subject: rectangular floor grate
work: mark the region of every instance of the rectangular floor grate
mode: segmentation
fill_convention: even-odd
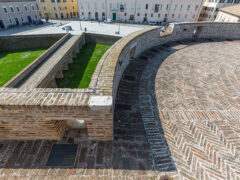
[[[131,105],[121,104],[117,104],[114,106],[118,109],[127,110],[132,110]]]
[[[125,74],[124,79],[130,81],[135,81],[137,79],[133,76],[126,75]]]
[[[78,145],[76,144],[54,144],[52,147],[50,155],[46,166],[60,167],[73,166],[74,166],[76,156]]]

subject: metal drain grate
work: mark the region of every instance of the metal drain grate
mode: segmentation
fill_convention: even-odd
[[[130,81],[135,81],[137,79],[133,76],[126,75],[125,74],[124,79]]]
[[[148,57],[144,56],[140,56],[139,59],[144,60],[148,60]]]
[[[121,104],[117,104],[114,106],[118,109],[127,110],[132,110],[131,105]]]
[[[47,163],[46,166],[52,166],[57,167],[55,166],[61,167],[70,166],[74,166],[76,156],[78,145],[76,144],[54,144],[52,147],[50,155]]]
[[[153,49],[149,49],[153,52],[159,53],[158,52],[157,50],[152,48]]]

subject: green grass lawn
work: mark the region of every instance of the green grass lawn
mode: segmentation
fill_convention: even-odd
[[[90,82],[93,74],[97,65],[99,61],[103,55],[109,48],[112,45],[94,44],[87,44],[81,49],[79,54],[77,54],[77,57],[73,59],[73,63],[69,65],[69,70],[63,72],[64,78],[60,79],[56,79],[57,84],[58,88],[88,88]]]
[[[8,51],[0,52],[0,87],[4,85],[5,84],[22,70],[28,65],[32,62],[43,53],[46,49],[40,48],[42,49],[18,50],[20,51]]]

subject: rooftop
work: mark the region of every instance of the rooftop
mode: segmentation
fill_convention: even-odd
[[[223,8],[220,8],[220,11],[230,14],[234,16],[240,17],[240,5],[235,5],[237,6],[231,6]]]

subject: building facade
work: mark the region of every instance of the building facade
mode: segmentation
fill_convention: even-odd
[[[218,14],[215,20],[217,22],[240,22],[240,5],[236,6],[232,6],[223,8],[220,9]]]
[[[215,21],[216,18],[220,8],[222,8],[232,6],[238,5],[240,4],[240,0],[204,0],[204,4],[203,5],[202,10],[199,17],[199,21]]]
[[[37,5],[35,0],[0,0],[0,28],[2,29],[7,28],[13,26],[17,26],[30,23],[34,23],[34,22],[39,20],[40,18],[39,13],[39,9]]]
[[[63,18],[77,18],[78,16],[78,9],[77,0],[37,0],[37,2],[40,8],[40,13],[43,18],[50,18],[54,19]]]
[[[132,22],[140,23],[152,21],[159,22],[170,22],[187,21],[192,22],[197,21],[200,13],[201,7],[202,9],[203,0],[78,0],[79,14],[80,17],[84,17],[88,19],[100,20],[104,20],[108,18],[114,20],[112,21]]]

